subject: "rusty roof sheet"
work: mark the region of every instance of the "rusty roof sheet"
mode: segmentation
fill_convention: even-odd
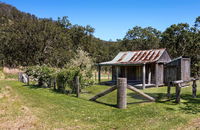
[[[111,61],[105,62],[100,63],[100,65],[112,65],[129,64],[137,64],[150,63],[158,61],[166,49],[153,49],[151,50],[145,50],[135,51],[119,52],[117,56]]]

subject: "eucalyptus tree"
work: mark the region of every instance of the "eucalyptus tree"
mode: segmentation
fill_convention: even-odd
[[[142,50],[146,49],[159,48],[160,38],[161,32],[155,29],[156,28],[148,27],[144,28],[137,26],[134,27],[127,32],[122,42],[122,47],[123,45],[126,50],[126,48],[129,49],[133,50],[138,49]]]

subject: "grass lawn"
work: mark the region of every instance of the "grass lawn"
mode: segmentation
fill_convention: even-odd
[[[200,91],[198,91],[197,98],[193,99],[191,95],[191,87],[182,89],[182,103],[177,105],[171,101],[166,101],[165,92],[166,94],[166,87],[156,88],[150,88],[143,91],[158,99],[156,103],[147,103],[146,100],[132,92],[128,90],[128,108],[124,110],[121,110],[114,107],[116,104],[116,90],[102,98],[98,99],[99,103],[88,101],[88,99],[100,92],[108,88],[107,86],[103,86],[97,85],[84,89],[79,99],[71,95],[58,94],[50,89],[38,88],[31,86],[24,86],[23,84],[16,81],[0,80],[0,129],[11,128],[20,128],[51,129],[57,128],[70,129],[160,129],[195,129],[200,126],[198,123],[200,119],[197,118],[200,116]]]

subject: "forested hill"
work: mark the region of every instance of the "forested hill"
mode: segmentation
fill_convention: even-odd
[[[81,49],[89,53],[89,54],[93,59],[95,63],[110,60],[120,51],[131,50],[140,50],[158,48],[167,48],[168,51],[172,58],[180,56],[188,56],[192,58],[192,66],[193,72],[199,71],[200,61],[200,17],[197,17],[192,26],[186,23],[174,24],[169,27],[163,32],[161,32],[154,28],[150,27],[143,28],[138,26],[136,26],[128,30],[124,38],[114,42],[104,41],[95,37],[93,33],[95,29],[90,26],[85,26],[75,25],[70,22],[66,16],[55,20],[44,18],[39,18],[33,15],[19,11],[14,7],[4,3],[0,3],[0,55],[1,65],[12,66],[24,66],[48,64],[55,67],[63,67],[70,59],[76,55],[76,50]]]
[[[112,42],[108,42],[98,39],[93,36],[94,28],[88,26],[82,27],[84,26],[74,25],[65,17],[59,18],[56,22],[51,19],[41,18],[37,18],[36,16],[22,12],[11,6],[0,2],[0,40],[1,48],[0,58],[4,65],[12,66],[16,66],[20,65],[25,66],[40,64],[49,64],[56,67],[61,67],[67,62],[74,56],[77,49],[80,48],[83,50],[88,52],[94,58],[95,62],[98,62],[108,60],[115,54],[109,50],[116,43]]]

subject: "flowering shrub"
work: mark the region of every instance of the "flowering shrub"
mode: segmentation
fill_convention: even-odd
[[[49,67],[45,65],[41,65],[43,66],[36,66],[30,67],[26,70],[26,74],[29,76],[33,77],[33,79],[38,81],[38,86],[46,86],[50,87],[51,85],[51,80],[54,76],[55,78],[56,70],[53,68]]]
[[[71,69],[69,68],[78,70],[81,76],[81,86],[84,87],[89,85],[94,84],[94,79],[92,79],[92,69],[93,63],[92,59],[87,52],[84,51],[80,49],[78,49],[76,53],[76,56],[70,60],[70,61],[66,66],[66,68]]]
[[[75,91],[74,81],[76,76],[79,76],[80,88],[82,88],[89,85],[94,84],[94,80],[92,78],[92,67],[93,63],[91,58],[88,54],[87,52],[83,51],[80,49],[77,50],[77,55],[73,58],[71,60],[63,69],[57,69],[46,66],[47,65],[29,67],[26,71],[26,73],[27,75],[32,77],[37,81],[39,86],[46,86],[51,87],[52,85],[52,81],[54,81],[54,88],[55,90],[57,85],[58,92],[59,91],[65,93],[66,93],[66,88],[70,93],[74,93]]]

